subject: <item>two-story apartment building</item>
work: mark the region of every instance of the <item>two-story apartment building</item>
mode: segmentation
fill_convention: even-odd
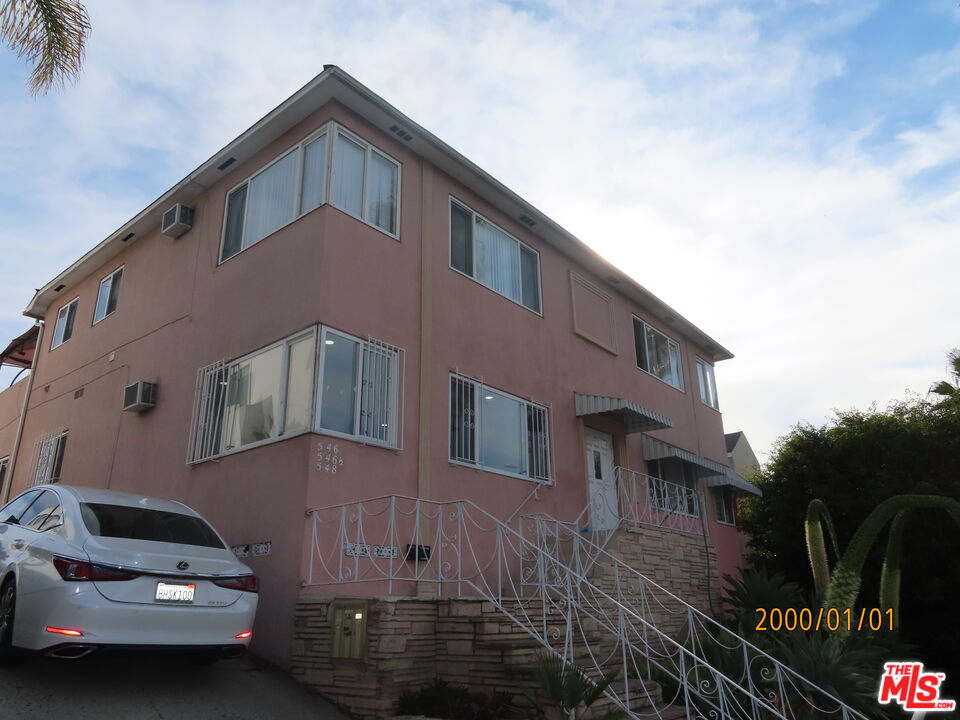
[[[365,560],[426,565],[450,538],[437,533],[444,516],[415,505],[418,525],[410,543],[377,544],[357,531],[357,501],[385,496],[420,499],[436,506],[464,499],[510,528],[537,514],[576,524],[581,533],[614,530],[624,522],[649,528],[650,557],[674,548],[674,562],[640,567],[668,588],[683,586],[687,575],[706,576],[707,592],[741,560],[732,503],[752,486],[729,469],[713,367],[731,353],[516,194],[338,68],[331,66],[39,290],[24,311],[38,322],[32,375],[0,394],[0,453],[5,498],[33,484],[54,481],[181,499],[207,516],[261,577],[261,601],[253,648],[288,668],[304,652],[303,637],[294,633],[307,594],[430,597],[447,592],[438,582],[362,583],[362,569],[318,590],[317,577],[330,577],[330,557],[356,568]],[[388,539],[400,508],[396,504],[368,525]],[[155,384],[146,409],[124,390],[140,381]],[[339,507],[340,526],[324,526],[310,509]]]

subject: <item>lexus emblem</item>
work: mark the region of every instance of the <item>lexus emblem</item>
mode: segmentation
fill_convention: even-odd
[[[180,570],[187,570],[189,567],[189,563],[185,561],[181,561],[177,564],[177,568]]]

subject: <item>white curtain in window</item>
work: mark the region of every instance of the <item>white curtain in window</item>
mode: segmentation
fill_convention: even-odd
[[[227,450],[278,436],[279,430],[279,402],[282,392],[280,384],[284,354],[283,347],[275,347],[230,367],[229,372],[223,427],[223,449]]]
[[[369,174],[367,207],[368,207],[367,221],[390,233],[395,233],[397,194],[397,178],[398,170],[395,164],[375,152],[371,152]]]
[[[273,232],[294,218],[294,201],[297,183],[297,172],[299,149],[281,159],[252,179],[249,184],[246,220],[244,229],[243,246],[247,247]]]
[[[334,149],[333,160],[333,173],[331,193],[331,201],[334,205],[351,214],[360,217],[363,209],[363,179],[366,149],[342,135],[338,135]]]
[[[327,150],[327,140],[325,134],[305,145],[304,153],[302,195],[300,213],[305,213],[321,205],[324,201],[324,186]]]
[[[519,256],[517,242],[491,224],[477,218],[474,230],[475,244],[476,277],[482,283],[516,301],[520,300]]]

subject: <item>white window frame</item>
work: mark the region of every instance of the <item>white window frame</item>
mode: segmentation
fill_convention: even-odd
[[[714,496],[714,512],[717,523],[729,526],[737,527],[736,518],[736,496],[730,486],[718,486],[713,488]],[[721,505],[725,510],[725,514],[729,513],[731,519],[728,520],[721,517]],[[727,495],[729,492],[729,502],[727,502]]]
[[[218,265],[226,262],[320,207],[329,205],[361,221],[380,232],[396,240],[400,241],[402,176],[402,163],[336,122],[330,121],[294,145],[289,147],[230,188],[224,195],[221,234],[218,253]],[[228,218],[229,198],[235,191],[246,185],[248,196],[245,202],[243,217],[243,229],[247,226],[249,207],[249,183],[256,177],[293,152],[298,153],[296,184],[293,201],[293,213],[291,219],[272,232],[244,247],[229,257],[223,258]],[[333,182],[333,155],[336,139],[339,134],[364,147],[365,151],[361,217],[349,212],[330,202]],[[367,220],[363,215],[367,214],[368,182],[369,178],[367,170],[371,153],[376,153],[397,167],[397,187],[395,231],[391,233]],[[325,135],[327,139],[323,172],[324,184],[320,204],[301,213],[305,146]]]
[[[53,334],[51,340],[50,350],[57,348],[72,338],[76,325],[76,318],[79,308],[79,296],[59,308],[55,322]],[[70,337],[65,339],[61,336],[65,330],[66,320],[66,315],[69,314],[69,307],[76,305]],[[59,333],[60,339],[58,342],[58,329],[62,318],[64,322],[64,329]]]
[[[2,491],[6,481],[7,472],[9,472],[10,456],[0,457],[0,491]]]
[[[634,351],[636,346],[636,330],[638,321],[643,327],[643,339],[646,356],[649,363],[650,352],[650,348],[646,345],[647,341],[646,332],[648,328],[650,330],[666,339],[669,345],[676,348],[678,365],[677,370],[677,378],[678,384],[674,384],[664,379],[647,369],[637,364],[637,368],[667,385],[681,392],[685,392],[685,387],[683,373],[683,355],[680,343],[633,313]]]
[[[700,399],[703,404],[715,410],[719,411],[719,402],[714,369],[713,365],[698,357],[696,359],[698,384],[700,392]]]
[[[103,316],[97,317],[97,312],[101,294],[104,288],[104,283],[110,282],[106,290],[107,296],[107,303],[109,303],[109,296],[112,291],[112,287],[115,276],[123,271],[125,265],[121,265],[108,275],[101,280],[98,289],[97,297],[94,306],[94,312],[92,325],[95,325],[107,317],[116,312],[117,308],[112,311],[105,312]],[[117,307],[119,307],[119,295],[117,301]]]
[[[310,432],[313,424],[313,413],[312,409],[307,427],[290,432],[285,430],[290,348],[296,343],[307,338],[314,338],[316,353],[316,325],[293,334],[242,356],[225,362],[212,364],[199,369],[196,395],[190,429],[187,464],[196,464],[204,461],[229,455],[294,437]],[[279,384],[280,388],[277,415],[278,435],[223,450],[223,420],[226,410],[226,401],[227,389],[223,391],[219,407],[220,419],[218,426],[219,437],[199,441],[200,446],[207,446],[208,451],[203,453],[204,447],[197,453],[197,434],[199,427],[200,413],[209,414],[216,411],[215,407],[203,408],[203,400],[200,395],[204,377],[211,372],[222,372],[228,381],[230,369],[252,358],[278,348],[284,347]],[[316,384],[316,359],[312,381]],[[210,452],[209,445],[216,447],[216,451]]]
[[[465,467],[545,485],[554,485],[552,453],[552,439],[551,406],[525,399],[486,384],[480,379],[469,377],[455,371],[449,373],[447,384],[448,399],[447,408],[448,425],[446,438],[448,459],[449,464]],[[527,405],[543,411],[545,420],[547,478],[538,478],[525,473],[514,473],[482,464],[480,459],[482,455],[481,395],[486,389],[520,403],[524,410],[523,415],[525,423]],[[464,460],[450,457],[450,440],[453,428],[451,407],[453,400],[451,388],[453,379],[473,385],[474,402],[473,441],[477,459],[474,463]],[[527,431],[519,428],[523,443],[523,459],[525,466],[528,462],[530,451]]]
[[[62,430],[41,439],[37,447],[37,455],[32,486],[44,484],[52,484],[60,482],[60,473],[53,474],[58,465],[62,468],[66,440],[69,434],[69,430]],[[59,455],[59,463],[56,461]]]
[[[448,215],[448,267],[455,272],[472,280],[479,285],[503,297],[537,315],[543,318],[542,266],[540,253],[534,248],[472,208],[464,202],[449,194]],[[477,218],[492,226],[518,243],[518,254],[517,258],[520,287],[520,299],[515,299],[495,289],[484,283],[476,277],[476,249],[472,248],[471,255],[473,263],[471,270],[472,274],[467,274],[452,265],[452,221],[453,217],[452,208],[455,204],[472,216],[472,223],[475,223]],[[535,255],[537,262],[537,290],[540,309],[536,310],[527,306],[522,302],[523,292],[520,252],[519,247],[525,248]],[[471,241],[475,243],[475,238],[471,232]]]
[[[314,393],[313,431],[320,435],[349,439],[364,445],[371,445],[398,450],[402,448],[402,412],[404,351],[400,348],[370,338],[364,339],[328,326],[323,326],[318,345],[318,356]],[[385,441],[359,433],[362,407],[362,390],[358,387],[355,400],[354,415],[354,433],[346,433],[321,427],[319,423],[321,417],[324,368],[326,357],[327,338],[330,333],[357,343],[359,347],[356,369],[358,383],[362,383],[364,349],[373,349],[381,352],[394,354],[393,369],[396,378],[391,392],[393,397],[390,407],[389,425],[390,437]]]

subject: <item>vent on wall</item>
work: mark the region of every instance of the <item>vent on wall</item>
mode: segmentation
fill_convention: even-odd
[[[161,232],[166,235],[172,238],[178,238],[192,228],[194,216],[194,209],[185,205],[178,203],[167,210],[163,215],[161,226]]]
[[[412,136],[403,128],[397,125],[393,125],[390,129],[392,132],[402,139],[408,142],[412,140]]]
[[[151,382],[139,381],[128,386],[124,389],[123,410],[129,412],[135,412],[140,413],[152,408],[156,405],[157,389],[157,384]]]
[[[522,222],[531,228],[537,224],[535,220],[526,215],[521,215],[519,218],[521,222]]]

